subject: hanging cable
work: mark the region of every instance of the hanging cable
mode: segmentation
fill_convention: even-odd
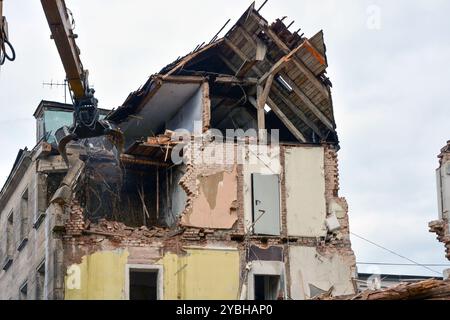
[[[13,61],[15,60],[16,56],[16,54],[13,46],[9,40],[8,36],[7,27],[7,22],[5,17],[0,17],[0,65],[4,64],[6,60]]]
[[[424,268],[434,273],[441,275],[441,273],[435,270],[430,268],[427,266],[423,264],[421,264],[411,259],[404,256],[389,249],[370,240],[354,233],[353,232],[349,232],[356,237],[369,243],[390,253],[408,261],[416,265]]]

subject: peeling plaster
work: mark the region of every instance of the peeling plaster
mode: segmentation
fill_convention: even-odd
[[[237,220],[237,171],[235,165],[231,172],[223,171],[212,173],[199,175],[196,179],[198,194],[191,197],[190,209],[182,216],[181,223],[186,226],[205,228],[231,229]]]

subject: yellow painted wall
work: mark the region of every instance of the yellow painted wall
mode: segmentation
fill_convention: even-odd
[[[165,299],[201,300],[228,299],[237,299],[239,288],[239,254],[237,250],[233,249],[208,249],[186,248],[187,255],[182,256],[178,256],[174,254],[166,254],[163,259],[162,263],[164,266],[164,295]]]
[[[68,268],[68,273],[65,278],[65,300],[118,300],[124,298],[125,266],[127,263],[128,252],[123,250],[117,250],[115,251],[108,251],[98,252],[82,258],[82,263],[77,265],[73,265]]]
[[[164,299],[170,300],[183,299],[197,300],[202,299],[237,299],[239,288],[239,252],[235,249],[218,249],[186,248],[187,254],[179,256],[168,252],[160,261],[154,263],[163,265],[163,283]],[[95,300],[108,299],[112,300],[125,299],[125,271],[129,254],[127,250],[110,251],[98,252],[88,256],[84,256],[81,264],[68,267],[68,274],[65,278],[65,300]],[[155,264],[149,260],[148,264]]]

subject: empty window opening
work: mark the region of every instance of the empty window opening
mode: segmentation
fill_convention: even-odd
[[[158,300],[158,270],[136,269],[131,269],[129,272],[129,300]]]
[[[26,243],[29,230],[29,195],[28,188],[22,195],[20,202],[20,239],[19,250],[21,250],[25,244]]]
[[[265,112],[268,113],[273,110],[266,104],[264,107]]]
[[[28,287],[27,283],[25,283],[20,287],[19,294],[19,300],[27,300],[28,292]]]
[[[6,238],[7,236],[7,255],[12,258],[14,251],[14,214],[12,211],[8,217],[7,222]]]
[[[277,300],[279,296],[280,288],[280,275],[254,275],[254,296],[255,300]]]
[[[294,90],[293,89],[289,84],[282,76],[278,76],[276,79],[276,80],[283,88],[284,89],[288,92],[290,93]]]
[[[37,268],[36,277],[36,300],[45,300],[44,296],[45,276],[45,261],[40,264],[41,265]]]

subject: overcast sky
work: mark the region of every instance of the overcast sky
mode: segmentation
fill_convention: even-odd
[[[333,83],[333,101],[341,148],[339,153],[341,193],[349,202],[351,231],[423,264],[450,264],[444,257],[444,247],[428,230],[427,223],[437,218],[435,171],[438,163],[436,155],[450,137],[449,123],[450,77],[448,62],[450,55],[450,2],[446,0],[353,1],[349,0],[270,0],[261,12],[269,21],[287,15],[289,21],[296,20],[292,29],[301,28],[309,38],[319,30],[324,29],[329,66],[328,74]],[[94,86],[102,108],[118,107],[130,92],[142,85],[148,77],[178,57],[190,52],[199,44],[210,40],[229,17],[234,22],[252,2],[247,0],[193,0],[189,1],[107,0],[65,0],[76,18],[76,31],[84,65],[90,72],[90,81]],[[35,146],[35,124],[32,115],[41,99],[64,101],[63,89],[43,87],[42,82],[63,80],[65,76],[39,1],[19,0],[6,0],[4,12],[10,23],[10,38],[17,51],[17,60],[2,67],[0,71],[0,137],[2,152],[0,159],[0,185],[6,180],[19,148]],[[358,262],[378,262],[409,263],[404,260],[353,236],[352,243]],[[421,267],[372,267],[360,264],[359,271],[424,275],[438,275]],[[431,267],[440,273],[444,267]]]

